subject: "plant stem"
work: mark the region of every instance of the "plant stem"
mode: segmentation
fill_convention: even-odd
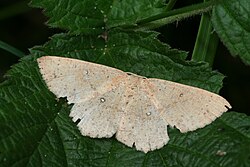
[[[20,58],[25,56],[25,54],[21,51],[17,49],[2,41],[0,41],[0,48],[1,48],[17,56],[17,57],[21,57]]]
[[[197,61],[203,61],[208,62],[210,66],[212,66],[214,61],[214,59],[216,52],[219,40],[217,35],[214,33],[213,32],[213,28],[211,24],[210,15],[206,13],[202,15],[200,24],[197,37],[192,55],[192,60]]]
[[[171,10],[175,4],[177,0],[170,0],[168,3],[167,7],[166,8],[167,11]]]
[[[193,5],[177,9],[166,12],[150,17],[143,20],[138,21],[137,24],[140,25],[146,24],[151,22],[159,20],[164,18],[165,20],[165,24],[166,24],[183,19],[189,17],[193,15],[202,13],[207,11],[211,9],[213,5],[217,3],[218,2],[213,0],[211,1],[210,1]]]
[[[148,30],[158,28],[165,25],[173,22],[178,21],[185,18],[195,15],[209,11],[215,3],[215,1],[211,1],[207,2],[194,5],[181,8],[169,11],[166,11],[166,12],[149,18],[142,20],[138,22],[139,26],[135,27],[128,27],[126,28],[130,28],[134,30]],[[171,6],[172,6],[175,0],[172,0],[170,7]],[[161,18],[164,17],[166,18]]]

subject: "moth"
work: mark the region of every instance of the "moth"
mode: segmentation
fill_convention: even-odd
[[[209,124],[225,112],[231,107],[228,101],[222,97],[214,93],[198,88],[170,81],[153,78],[148,78],[131,73],[124,72],[117,69],[102,65],[75,59],[52,56],[45,56],[37,59],[41,74],[49,90],[54,93],[57,98],[63,97],[67,97],[68,103],[74,103],[69,115],[77,125],[82,135],[94,138],[109,138],[115,135],[116,139],[121,142],[130,147],[135,146],[136,149],[146,153],[153,150],[162,148],[170,140],[167,132],[168,126],[175,127],[183,133],[201,128]]]

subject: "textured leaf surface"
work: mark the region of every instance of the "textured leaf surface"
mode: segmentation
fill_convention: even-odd
[[[250,64],[250,1],[248,0],[225,0],[220,3],[221,4],[215,6],[213,10],[212,18],[212,22],[216,31],[223,42],[227,47],[230,51],[232,55],[240,57],[244,63],[249,64]]]
[[[31,5],[36,7],[45,8],[45,14],[49,16],[50,18],[48,22],[50,26],[66,29],[78,34],[80,33],[89,34],[97,34],[101,33],[105,29],[106,29],[120,25],[132,25],[141,20],[153,15],[159,14],[165,10],[165,7],[162,0],[142,0],[138,1],[128,0],[119,1],[93,0],[59,0],[55,1],[47,0],[32,0]]]
[[[123,166],[235,166],[245,166],[250,163],[249,157],[250,147],[250,118],[242,114],[233,113],[226,113],[209,126],[191,133],[182,134],[174,128],[169,130],[171,140],[168,145],[160,149],[146,154],[136,151],[132,148],[127,147],[114,139],[92,139],[81,135],[76,126],[68,115],[71,107],[62,99],[58,101],[52,93],[47,89],[38,69],[36,58],[42,55],[59,55],[97,62],[142,75],[176,81],[196,86],[217,92],[221,86],[222,75],[211,71],[206,64],[200,63],[193,63],[184,61],[186,53],[171,49],[166,45],[161,44],[155,37],[156,33],[147,33],[139,32],[135,33],[123,32],[111,32],[110,39],[106,44],[103,39],[86,36],[71,36],[63,34],[55,36],[45,45],[31,50],[33,56],[27,56],[10,70],[7,75],[8,79],[0,85],[0,126],[1,130],[0,135],[0,166]]]
[[[108,32],[109,39],[107,43],[103,40],[97,37],[89,36],[72,36],[63,34],[54,36],[50,42],[41,47],[34,48],[31,52],[37,55],[54,55],[70,57],[98,63],[117,68],[127,72],[131,72],[137,74],[148,77],[152,77],[175,81],[177,82],[199,87],[217,93],[222,86],[222,79],[224,78],[220,73],[212,72],[206,63],[198,62],[200,63],[185,61],[187,53],[185,52],[172,49],[167,45],[162,43],[156,39],[157,34],[153,32],[123,32],[119,30]]]

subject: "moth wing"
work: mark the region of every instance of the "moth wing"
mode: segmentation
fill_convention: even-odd
[[[227,100],[220,96],[214,93],[198,88],[177,83],[169,81],[159,79],[155,79],[151,78],[153,79],[148,79],[150,87],[151,93],[153,94],[155,102],[161,111],[161,115],[172,127],[174,126],[182,132],[192,131],[203,127],[207,125],[223,114],[225,112],[231,107]]]
[[[120,107],[122,103],[121,95],[124,93],[125,86],[124,85],[127,75],[125,72],[109,67],[79,60],[52,56],[44,56],[37,60],[42,75],[49,89],[58,97],[67,97],[69,103],[75,103],[71,109],[70,116],[74,122],[78,123],[77,125],[83,135],[93,137],[111,137],[117,130],[117,129],[121,115]]]
[[[124,106],[124,101],[121,96],[124,92],[125,88],[122,81],[121,84],[106,92],[79,103],[75,103],[71,110],[70,115],[74,122],[78,121],[77,125],[82,135],[91,137],[96,138],[100,138],[104,137],[108,138],[113,136],[117,131],[123,113],[122,106]]]
[[[53,56],[43,56],[45,57],[38,58],[37,61],[42,75],[49,89],[58,97],[67,97],[68,103],[74,103],[86,100],[98,94],[102,94],[113,88],[112,86],[119,84],[120,80],[124,78],[127,74],[117,69],[97,64],[79,60],[75,59],[66,58]]]
[[[120,121],[120,125],[116,135],[117,140],[131,147],[135,146],[137,150],[145,152],[152,150],[158,149],[162,147],[168,142],[169,138],[167,132],[167,128],[168,124],[160,115],[158,110],[153,102],[145,90],[144,86],[139,83],[137,84],[130,83],[133,85],[126,87],[125,98],[125,104],[124,114]],[[136,90],[131,92],[131,89]]]

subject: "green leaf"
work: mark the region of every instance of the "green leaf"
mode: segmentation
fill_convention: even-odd
[[[165,11],[166,6],[164,5],[162,0],[150,0],[152,1],[145,0],[135,1],[129,0],[117,1],[95,0],[85,0],[81,1],[77,0],[59,0],[55,1],[47,0],[32,0],[31,5],[35,7],[45,8],[45,14],[50,17],[48,23],[51,26],[61,28],[68,30],[73,33],[78,34],[82,33],[87,34],[99,34],[105,30],[103,29],[108,29],[112,27],[123,25],[134,25],[138,21]]]
[[[188,53],[172,49],[167,44],[163,44],[155,38],[158,34],[154,32],[126,31],[115,30],[108,33],[109,39],[106,44],[104,40],[94,36],[74,36],[62,34],[53,36],[51,41],[46,44],[42,47],[37,47],[30,51],[33,53],[39,53],[39,55],[55,55],[71,57],[76,57],[80,59],[98,63],[118,68],[124,71],[135,73],[147,77],[153,77],[170,80],[182,83],[199,87],[217,93],[222,86],[222,79],[224,78],[220,73],[212,72],[208,65],[203,62],[195,63],[197,62],[184,61]]]
[[[132,72],[150,77],[156,77],[180,82],[201,87],[216,92],[221,88],[222,80],[223,76],[216,72],[212,72],[206,63],[197,63],[185,61],[186,52],[175,50],[157,40],[155,32],[133,32],[111,31],[109,35],[109,39],[107,43],[101,38],[90,36],[75,36],[67,34],[54,35],[51,40],[43,46],[38,47],[31,49],[32,56],[25,57],[6,74],[7,80],[0,85],[0,126],[1,130],[0,137],[0,164],[3,166],[191,166],[205,166],[234,165],[239,166],[249,161],[249,148],[245,146],[249,143],[249,118],[244,115],[235,113],[229,113],[225,114],[219,119],[210,125],[202,129],[193,132],[182,134],[175,129],[169,128],[171,141],[161,149],[145,154],[118,142],[114,137],[110,139],[94,139],[82,136],[69,116],[70,107],[64,99],[57,100],[53,94],[47,88],[41,77],[36,61],[36,58],[43,55],[58,55],[96,62],[119,68],[123,70]],[[215,154],[219,151],[226,152],[226,155],[220,156]],[[241,161],[235,160],[237,156],[242,157]]]
[[[250,65],[250,10],[250,1],[248,0],[225,0],[220,3],[220,4],[215,6],[213,10],[212,17],[212,22],[215,29],[222,41],[226,46],[228,48],[232,55],[240,57],[244,63]]]

